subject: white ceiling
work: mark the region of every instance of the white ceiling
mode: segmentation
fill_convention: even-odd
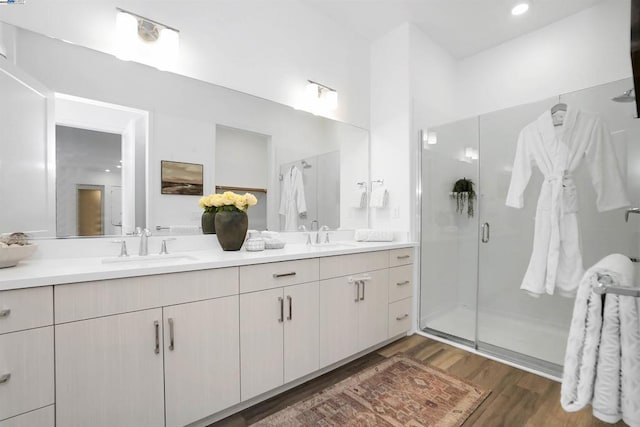
[[[594,5],[603,0],[530,0],[531,6],[529,12],[516,18],[509,13],[516,0],[301,0],[320,12],[371,41],[381,36],[405,22],[410,22],[416,25],[427,35],[457,58],[461,58],[469,56],[559,20]]]

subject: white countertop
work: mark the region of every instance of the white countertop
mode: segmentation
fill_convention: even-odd
[[[0,291],[7,290],[70,283],[160,274],[218,268],[339,255],[419,246],[416,242],[351,242],[337,242],[332,246],[327,247],[298,244],[288,244],[282,249],[268,250],[257,252],[249,252],[244,250],[227,252],[217,249],[173,252],[171,256],[185,256],[181,258],[162,257],[157,255],[151,256],[152,262],[141,260],[146,257],[131,256],[126,262],[103,263],[104,257],[48,258],[24,260],[15,267],[0,269]]]

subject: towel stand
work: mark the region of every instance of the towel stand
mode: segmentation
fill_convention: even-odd
[[[597,279],[598,285],[593,288],[593,292],[600,295],[609,294],[626,295],[624,296],[640,297],[640,288],[635,287],[631,288],[609,286],[613,281],[609,275],[605,274],[598,274]]]

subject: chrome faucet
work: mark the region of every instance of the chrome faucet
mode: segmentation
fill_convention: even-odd
[[[311,233],[307,232],[306,226],[303,224],[298,227],[298,229],[306,234],[306,245],[312,245],[311,240],[310,234]]]
[[[329,232],[328,234],[329,227],[325,225],[324,225],[317,231],[316,238],[316,244],[320,244],[320,235],[322,231],[325,231],[326,232],[325,239],[325,243],[329,243]]]
[[[140,237],[139,254],[141,256],[147,256],[148,254],[148,237],[151,236],[151,232],[147,229],[146,228],[142,229],[141,227],[136,227],[136,235]]]

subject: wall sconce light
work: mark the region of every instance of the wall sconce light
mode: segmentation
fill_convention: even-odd
[[[466,147],[465,150],[465,157],[470,160],[478,160],[479,156],[479,150],[472,147]]]
[[[428,145],[433,145],[437,144],[438,140],[437,139],[437,132],[433,131],[429,131],[425,129],[426,130],[422,130],[422,139],[424,148],[426,149]]]
[[[179,30],[122,9],[117,8],[116,25],[116,50],[118,58],[124,60],[134,60],[152,65],[162,70],[172,68],[177,63],[179,48]]]
[[[308,107],[309,110],[314,113],[321,113],[335,110],[337,107],[338,99],[338,95],[336,90],[310,80],[308,80],[305,90]]]

